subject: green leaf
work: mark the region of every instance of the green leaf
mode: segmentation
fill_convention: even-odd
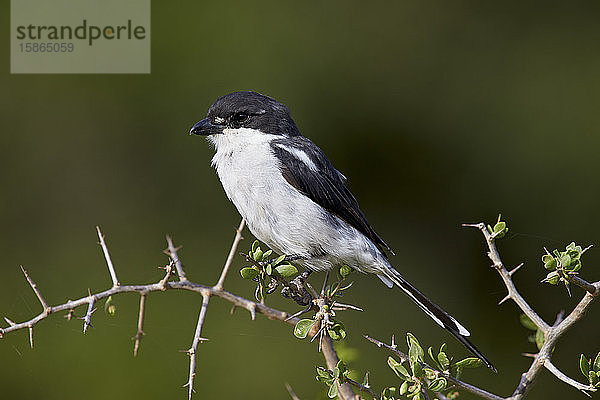
[[[274,251],[270,250],[267,250],[269,251],[264,252],[263,257],[263,259],[265,259],[269,257],[272,253]]]
[[[479,358],[473,357],[469,357],[459,361],[455,364],[456,367],[461,369],[468,368],[475,368],[479,367],[484,364],[483,363]]]
[[[258,275],[258,271],[254,268],[250,267],[245,267],[240,270],[240,275],[241,273],[242,278],[247,279],[253,279]]]
[[[316,322],[315,320],[311,319],[301,319],[296,325],[294,328],[294,335],[298,338],[302,339],[306,338],[310,330]]]
[[[581,263],[582,262],[578,260],[576,261],[571,263],[571,267],[568,270],[572,272],[574,272],[580,270],[582,265]]]
[[[275,267],[275,271],[281,276],[285,278],[294,276],[298,273],[298,269],[294,266],[290,264],[282,264]]]
[[[389,356],[388,359],[388,364],[393,371],[401,378],[405,379],[406,380],[410,379],[411,376],[408,371],[402,364],[397,362],[393,357]]]
[[[567,254],[562,254],[560,261],[561,266],[564,268],[566,268],[570,266],[571,262],[571,257]]]
[[[397,389],[394,387],[388,387],[387,389],[386,387],[382,393],[382,398],[385,400],[394,400],[398,397],[396,397],[397,393]]]
[[[447,385],[447,383],[446,379],[442,377],[439,377],[435,379],[429,384],[429,390],[430,390],[434,392],[438,392],[446,389]]]
[[[408,381],[404,381],[400,387],[399,392],[400,395],[403,395],[407,393],[408,391],[409,382]]]
[[[559,282],[560,278],[558,272],[554,271],[552,272],[550,272],[542,282],[548,283],[554,285],[555,285]]]
[[[257,240],[255,240],[252,245],[251,251],[252,251],[253,254],[257,249],[259,245],[259,241]]]
[[[589,371],[588,380],[589,378],[590,385],[595,385],[599,380],[598,374],[594,371]]]
[[[428,354],[429,356],[435,364],[436,367],[442,370],[444,369],[443,367],[437,358],[434,356],[432,347],[429,347],[428,350]]]
[[[256,261],[262,261],[263,259],[263,253],[261,249],[259,247],[253,254],[253,259]]]
[[[346,278],[348,276],[352,273],[352,268],[346,265],[342,265],[339,269],[339,273],[342,278]]]
[[[334,381],[329,388],[328,393],[328,397],[334,399],[332,398],[336,398],[338,394],[337,384]]]
[[[581,354],[580,359],[580,364],[579,362],[580,369],[583,375],[587,378],[589,377],[590,367],[590,363],[584,355],[585,354]]]
[[[413,394],[413,399],[416,400],[425,400],[425,399],[422,393],[420,392],[418,392]]]
[[[340,322],[336,322],[329,328],[328,329],[328,333],[332,340],[340,340],[345,338],[346,337],[346,333],[344,325]]]
[[[347,376],[347,375],[349,371],[347,368],[347,367],[343,361],[341,360],[337,362],[336,368],[338,369],[339,373],[337,377],[338,379],[341,375],[342,378]]]
[[[334,379],[338,379],[340,375],[340,371],[338,367],[336,367],[338,366],[334,367],[333,372],[333,377]]]
[[[593,365],[593,370],[598,373],[599,371],[600,373],[600,351],[596,356]]]
[[[535,340],[539,351],[541,349],[545,341],[544,333],[540,330],[539,329],[536,331],[536,335]]]
[[[265,270],[266,274],[270,276],[272,275],[272,271],[273,269],[271,264],[267,264],[265,268]]]
[[[275,262],[271,263],[275,266],[279,264],[284,260],[286,256],[284,255],[279,256],[276,260],[273,261]]]
[[[544,267],[548,270],[555,270],[557,266],[557,261],[552,255],[546,254],[542,256],[542,262],[544,263]]]
[[[408,391],[411,393],[407,396],[410,397],[414,396],[419,393],[420,393],[421,389],[421,385],[419,381],[416,382],[416,383],[411,386],[409,386]]]
[[[431,380],[436,378],[437,376],[437,372],[434,370],[430,368],[426,367],[427,368],[423,368],[424,372],[426,378]]]
[[[420,378],[424,376],[424,371],[422,366],[420,362],[415,362],[417,363],[412,364],[413,376]]]
[[[440,365],[441,366],[443,370],[447,370],[449,368],[450,362],[446,354],[446,353],[443,352],[438,354],[438,358]]]
[[[532,320],[525,314],[520,314],[520,323],[526,328],[535,331],[537,331],[538,328]]]
[[[417,339],[414,335],[409,332],[407,335],[407,342],[409,349],[409,359],[412,364],[417,363],[419,361],[423,361],[424,352]]]
[[[570,244],[566,246],[566,250],[570,250],[572,251],[576,249],[576,246],[575,242],[571,242]],[[579,251],[581,251],[580,249]]]
[[[326,369],[322,367],[317,367],[317,373],[316,380],[322,383],[324,383],[328,385],[328,386],[332,384],[333,380],[332,376],[331,378],[331,373]]]
[[[493,229],[494,233],[498,233],[503,231],[506,227],[506,223],[503,221],[499,221],[501,222],[496,223]]]

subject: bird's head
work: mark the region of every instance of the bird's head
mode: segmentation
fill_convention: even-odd
[[[195,124],[190,130],[190,134],[208,136],[222,134],[235,134],[243,130],[250,129],[257,133],[287,136],[294,136],[301,135],[290,115],[289,110],[285,105],[270,97],[252,91],[241,91],[228,94],[218,99],[210,106],[206,118]]]

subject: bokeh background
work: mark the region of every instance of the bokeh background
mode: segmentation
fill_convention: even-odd
[[[228,201],[209,162],[213,151],[203,139],[186,135],[217,97],[234,90],[257,90],[287,103],[302,132],[320,145],[344,175],[372,224],[398,254],[392,261],[403,274],[471,329],[474,341],[498,366],[499,375],[483,369],[465,373],[465,379],[500,395],[509,395],[531,361],[520,354],[534,351],[514,304],[495,305],[506,291],[489,264],[479,232],[459,227],[462,222],[494,221],[501,211],[511,230],[499,246],[507,265],[526,264],[516,277],[517,287],[547,321],[553,321],[558,310],[570,310],[583,293],[576,288],[571,299],[563,289],[538,284],[545,274],[540,262],[543,247],[561,248],[570,242],[599,243],[600,47],[599,6],[597,2],[528,3],[524,2],[430,1],[332,1],[318,2],[216,2],[152,2],[152,73],[148,75],[9,75],[9,2],[2,2],[0,44],[5,57],[0,66],[2,138],[0,164],[0,314],[20,322],[39,312],[39,304],[17,266],[25,265],[51,304],[110,287],[110,280],[94,230],[101,224],[122,283],[154,282],[160,279],[166,233],[173,235],[190,278],[196,282],[215,283],[240,217]],[[149,296],[144,339],[137,360],[132,357],[138,295],[116,297],[118,312],[112,319],[100,310],[94,314],[93,329],[82,336],[80,320],[69,322],[57,314],[35,328],[35,350],[30,350],[25,330],[0,340],[0,397],[26,399],[185,398],[188,360],[180,351],[191,344],[201,298],[189,293],[168,292]],[[260,317],[253,323],[243,310],[229,316],[230,305],[216,298],[211,302],[203,335],[212,340],[200,346],[195,398],[289,398],[283,384],[288,381],[302,400],[323,397],[323,387],[314,380],[314,366],[324,364],[315,344],[293,338],[291,327]],[[366,312],[342,315],[349,334],[341,352],[354,370],[370,373],[375,389],[399,383],[386,364],[387,355],[362,339],[364,333],[386,340],[395,333],[401,343],[407,330],[417,335],[425,346],[447,343],[457,357],[468,353],[397,290],[388,290],[374,277],[355,275],[355,285],[345,300],[363,306]],[[555,350],[555,364],[579,381],[578,356],[599,352],[599,305],[595,305]],[[544,372],[529,398],[583,398],[581,394]],[[251,298],[253,289],[237,273],[244,260],[237,258],[225,286],[232,291]],[[600,280],[598,250],[585,255],[583,278]],[[297,306],[274,295],[268,303],[293,312]],[[245,232],[242,250],[252,244],[251,233]],[[317,285],[324,276],[316,274],[311,278]]]

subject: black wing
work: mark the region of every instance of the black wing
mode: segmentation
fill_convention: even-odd
[[[365,216],[359,208],[357,201],[350,191],[344,186],[345,176],[336,170],[319,147],[303,136],[296,136],[283,139],[275,139],[270,143],[274,153],[281,163],[282,174],[286,181],[323,208],[345,221],[367,237],[385,254],[384,248],[394,254],[387,244],[383,241],[370,225]]]

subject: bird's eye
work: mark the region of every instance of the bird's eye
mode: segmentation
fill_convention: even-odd
[[[234,123],[238,124],[242,124],[248,120],[249,119],[249,115],[246,113],[241,112],[233,115],[232,119]]]

